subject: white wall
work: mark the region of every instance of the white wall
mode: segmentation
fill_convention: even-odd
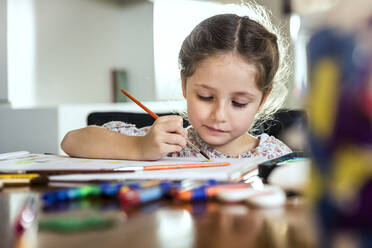
[[[0,104],[8,102],[7,70],[7,0],[0,0]]]
[[[25,150],[34,153],[55,153],[64,154],[60,148],[60,144],[64,136],[69,131],[87,126],[87,118],[90,113],[95,112],[103,112],[120,111],[138,113],[143,113],[145,112],[134,103],[129,102],[127,103],[105,104],[62,104],[56,107],[41,107],[13,109],[8,106],[0,106],[0,116],[2,117],[0,123],[0,153],[19,151]],[[146,101],[143,103],[156,113],[178,112],[186,110],[186,106],[184,101],[157,101],[149,102]]]
[[[30,85],[34,84],[35,103],[24,102],[19,94],[12,94],[11,102],[13,107],[22,107],[31,105],[45,106],[69,103],[108,103],[112,101],[111,69],[122,68],[128,70],[129,90],[141,100],[151,100],[155,99],[154,86],[153,32],[153,5],[150,1],[80,0],[13,0],[8,2],[14,11],[10,11],[10,20],[23,20],[23,24],[18,22],[15,29],[10,34],[9,40],[13,40],[10,50],[9,73],[11,92],[18,91],[25,84]],[[34,54],[19,54],[22,44],[18,41],[18,47],[13,44],[22,36],[34,43]],[[27,18],[18,11],[26,4],[30,5],[30,1],[32,6],[27,9],[32,12]],[[20,71],[28,71],[33,70],[28,78],[21,77]],[[24,35],[30,29],[34,29],[34,37]],[[22,63],[23,59],[28,59],[34,55],[34,62]],[[34,79],[34,83],[26,82]],[[20,68],[21,65],[29,68]]]
[[[54,108],[15,109],[4,107],[0,107],[0,116],[2,117],[0,123],[0,153],[12,152],[17,151],[24,150],[41,153],[45,152],[56,153],[59,147],[58,140],[58,109]]]

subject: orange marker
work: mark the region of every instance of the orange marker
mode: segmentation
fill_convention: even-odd
[[[238,183],[236,184],[228,184],[214,185],[208,186],[204,185],[200,187],[189,190],[185,190],[177,192],[176,195],[176,199],[178,199],[184,201],[205,200],[206,200],[217,195],[217,193],[222,191],[225,190],[229,190],[246,188],[250,188],[253,187],[249,184],[242,183]]]
[[[131,99],[134,102],[143,109],[155,119],[159,118],[158,117],[158,115],[157,115],[149,109],[136,99],[127,92],[125,90],[121,89],[121,92]],[[210,158],[206,153],[202,151],[198,148],[192,143],[187,139],[186,138],[187,143],[194,149],[200,153],[206,158],[209,160],[210,160]]]

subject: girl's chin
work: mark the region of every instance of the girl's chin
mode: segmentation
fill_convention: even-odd
[[[200,136],[204,142],[213,147],[217,147],[225,145],[227,142],[228,144],[228,140],[224,139],[226,138],[212,136],[208,135],[202,135]]]

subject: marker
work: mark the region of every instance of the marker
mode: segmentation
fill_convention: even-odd
[[[123,192],[120,192],[118,196],[121,203],[123,207],[129,206],[133,206],[141,204],[143,204],[156,200],[160,199],[169,193],[170,189],[171,189],[172,183],[170,182],[160,182],[159,185],[153,187],[136,190],[134,190],[130,189]]]
[[[217,185],[217,181],[215,180],[206,180],[208,181],[202,180],[193,180],[187,179],[180,182],[173,183],[172,187],[170,191],[170,195],[174,198],[176,198],[179,192],[190,191],[194,189],[199,188],[203,186],[208,186]]]
[[[17,237],[21,236],[28,228],[30,228],[35,221],[37,216],[37,206],[35,198],[31,196],[27,198],[23,207],[19,213],[16,220],[15,221],[13,229],[14,233]]]
[[[99,229],[105,229],[110,228],[115,225],[116,219],[112,217],[102,217],[93,215],[88,217],[80,218],[69,218],[64,217],[45,220],[39,220],[39,231],[48,231],[64,233],[70,233],[87,231]]]
[[[74,200],[91,197],[116,197],[119,191],[125,186],[131,189],[137,189],[154,186],[160,182],[156,180],[152,180],[139,183],[141,182],[121,183],[104,183],[97,185],[89,185],[75,188],[71,188],[59,190],[45,192],[42,196],[43,201],[48,204],[53,204],[57,202],[70,200]]]
[[[0,179],[4,185],[4,186],[8,186],[8,185],[12,186],[30,184],[30,185],[34,185],[47,184],[49,180],[47,176],[43,175],[35,174],[0,174]]]
[[[212,186],[204,185],[199,187],[191,190],[179,191],[175,196],[176,199],[184,201],[191,201],[206,200],[213,197],[217,195],[218,192],[226,190],[248,188],[253,187],[249,184],[242,183],[238,183],[236,184],[231,184],[211,185]]]
[[[158,115],[157,115],[145,106],[142,103],[132,96],[127,92],[125,90],[121,89],[121,92],[127,96],[129,98],[135,103],[143,109],[155,119],[159,118],[158,117]],[[187,139],[186,140],[186,141],[191,147],[202,155],[207,159],[210,160],[210,158],[206,153],[202,151],[191,142]]]
[[[81,199],[73,201],[61,201],[55,202],[52,204],[43,204],[42,207],[42,211],[45,212],[65,212],[73,210],[80,210],[80,211],[85,209],[92,210],[104,211],[109,210],[116,210],[120,208],[119,202],[114,198],[109,199],[95,198],[83,198],[85,199]]]
[[[87,185],[89,186],[85,186],[77,188],[73,188],[55,191],[51,191],[45,192],[42,196],[42,198],[45,203],[52,204],[59,201],[73,200],[93,196],[97,196],[101,194],[101,189],[99,186],[93,185]]]

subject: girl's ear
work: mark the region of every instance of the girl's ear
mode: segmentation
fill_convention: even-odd
[[[184,74],[180,73],[182,84],[182,92],[185,99],[186,97],[186,78],[182,75]]]
[[[267,99],[271,92],[272,88],[271,88],[264,94],[266,95],[263,95],[260,105],[258,111],[260,111],[264,105]]]

